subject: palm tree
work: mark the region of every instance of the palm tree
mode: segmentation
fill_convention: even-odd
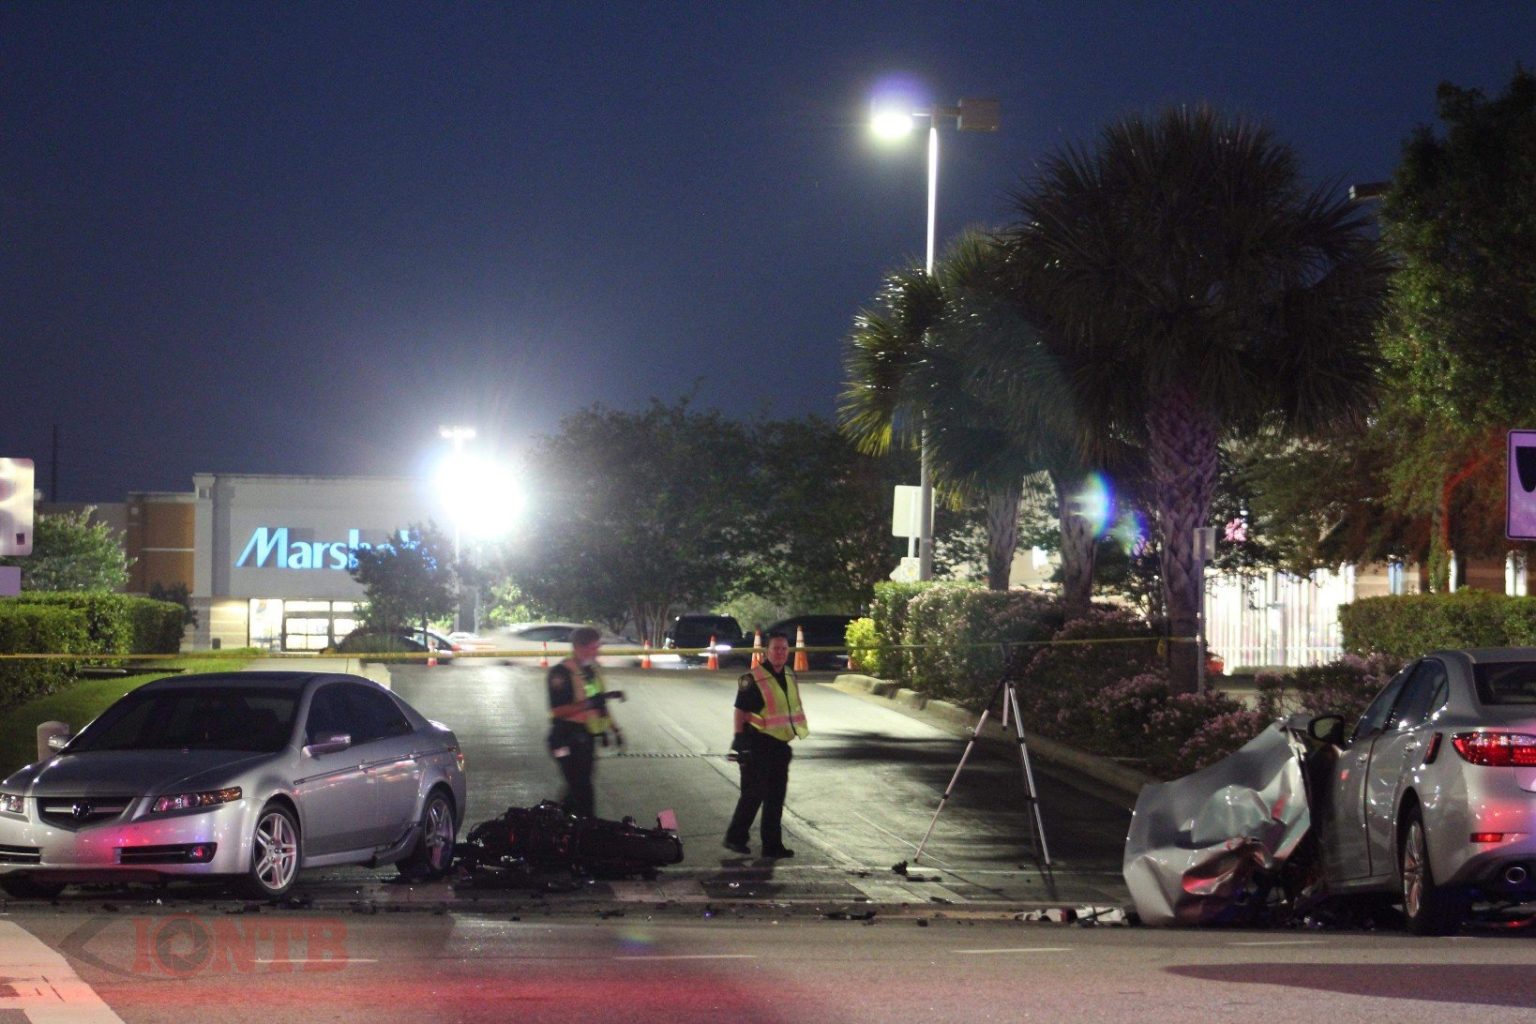
[[[1195,636],[1203,582],[1193,546],[1193,530],[1206,524],[1217,471],[1217,442],[1273,416],[1289,430],[1302,434],[1330,420],[1363,414],[1373,392],[1377,362],[1371,338],[1388,266],[1359,213],[1331,189],[1303,187],[1296,156],[1265,129],[1200,108],[1172,110],[1152,120],[1130,117],[1105,128],[1094,150],[1069,148],[1045,162],[1040,177],[1014,200],[1022,222],[1011,232],[1010,257],[1028,272],[1030,291],[1046,304],[1063,343],[1060,357],[1080,408],[1093,410],[1101,434],[1141,438],[1154,491],[1155,525],[1161,540],[1164,599],[1173,638]],[[1199,654],[1192,643],[1171,644],[1173,677],[1180,688],[1194,689]]]
[[[888,274],[875,308],[861,310],[852,333],[847,361],[848,384],[842,396],[842,428],[863,450],[880,453],[894,443],[915,444],[926,427],[935,482],[948,493],[983,498],[988,512],[988,586],[1005,590],[1017,541],[1017,527],[1025,477],[1059,463],[1050,462],[1060,434],[1052,422],[1054,398],[1064,390],[1055,375],[1053,358],[1034,327],[1011,299],[1005,252],[990,235],[971,230],[958,237],[930,277],[917,269]],[[1018,382],[1028,382],[1031,395],[1021,401]]]

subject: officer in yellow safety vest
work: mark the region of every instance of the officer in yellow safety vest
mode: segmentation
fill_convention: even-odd
[[[768,635],[765,661],[740,677],[734,712],[734,735],[731,746],[733,759],[739,762],[741,782],[740,796],[722,844],[729,850],[745,856],[752,852],[748,843],[751,825],[761,809],[762,856],[770,858],[792,858],[794,851],[784,846],[781,821],[786,794],[792,740],[809,735],[795,675],[788,666],[789,640],[781,631]]]
[[[589,817],[595,816],[595,794],[593,784],[595,744],[600,738],[606,747],[610,731],[620,749],[624,738],[607,707],[608,697],[623,698],[619,691],[607,691],[597,666],[601,637],[598,629],[582,626],[571,632],[572,656],[551,668],[547,676],[552,725],[548,739],[550,750],[563,775],[567,790],[561,806],[572,813]]]

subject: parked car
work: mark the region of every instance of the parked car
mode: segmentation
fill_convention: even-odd
[[[1246,881],[1262,868],[1273,878],[1293,873],[1284,889],[1315,888],[1329,896],[1389,897],[1401,903],[1408,929],[1421,935],[1454,931],[1475,905],[1536,903],[1536,648],[1437,650],[1411,663],[1390,681],[1351,728],[1339,714],[1277,723],[1227,759],[1173,782],[1144,787],[1137,804],[1125,856],[1125,877],[1144,921],[1218,921],[1264,901],[1252,899]],[[1295,867],[1291,854],[1315,849],[1315,862]]]
[[[570,633],[582,625],[578,623],[553,622],[519,623],[506,628],[503,641],[497,645],[501,649],[520,652],[504,659],[508,664],[537,664],[546,658],[552,664],[571,655]],[[615,649],[626,653],[604,653],[599,656],[599,665],[606,667],[634,667],[640,664],[640,642],[631,638],[621,637],[605,632],[600,636],[604,649]]]
[[[751,638],[744,635],[738,620],[732,616],[703,613],[688,613],[676,617],[664,636],[663,647],[668,650],[685,651],[708,648],[712,643],[721,667],[747,663],[750,658]],[[697,665],[705,663],[708,655],[700,653],[685,653],[677,655],[684,664]],[[745,654],[741,653],[743,648],[747,649]]]
[[[268,900],[287,893],[301,869],[346,864],[397,864],[402,874],[424,878],[447,873],[466,805],[466,781],[461,750],[452,730],[428,720],[387,689],[359,676],[312,672],[244,672],[170,677],[141,686],[113,704],[50,758],[25,767],[0,782],[0,889],[16,897],[49,897],[71,883],[229,878],[251,896]]]
[[[498,647],[495,641],[473,632],[461,631],[456,631],[448,634],[447,638],[458,652],[480,652],[493,651]]]
[[[807,658],[810,669],[814,671],[841,671],[847,669],[846,628],[857,616],[850,614],[809,614],[790,618],[773,623],[763,631],[764,636],[774,632],[782,632],[787,636],[792,647],[796,644],[798,630],[803,629],[806,648],[837,648],[837,650],[807,650]]]
[[[1386,892],[1401,898],[1408,927],[1418,934],[1452,931],[1466,915],[1473,900],[1536,900],[1536,648],[1440,650],[1417,660],[1393,678],[1346,734],[1342,718],[1330,715],[1311,724],[1314,737],[1337,742],[1308,774],[1319,783],[1314,817],[1328,890],[1340,893]]]
[[[418,653],[435,657],[441,660],[450,660],[461,649],[453,640],[434,631],[417,628],[397,631],[356,629],[340,640],[335,647],[335,652],[349,654],[394,653]]]

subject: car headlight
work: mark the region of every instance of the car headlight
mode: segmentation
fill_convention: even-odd
[[[165,813],[206,808],[239,800],[243,796],[239,786],[209,791],[166,795],[156,798],[151,809],[151,813]]]
[[[0,793],[0,813],[24,816],[25,812],[25,797],[19,794],[5,793]]]

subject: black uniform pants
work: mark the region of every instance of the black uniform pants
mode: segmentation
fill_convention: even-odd
[[[593,735],[583,726],[573,726],[568,723],[563,723],[552,729],[549,739],[550,747],[566,783],[566,793],[561,805],[571,813],[595,818],[595,796],[593,777],[595,755]]]
[[[786,797],[788,774],[792,754],[791,745],[748,728],[749,746],[747,756],[740,760],[741,793],[726,834],[727,841],[744,844],[748,842],[753,821],[761,810],[760,832],[763,849],[770,851],[783,848],[781,817]]]

